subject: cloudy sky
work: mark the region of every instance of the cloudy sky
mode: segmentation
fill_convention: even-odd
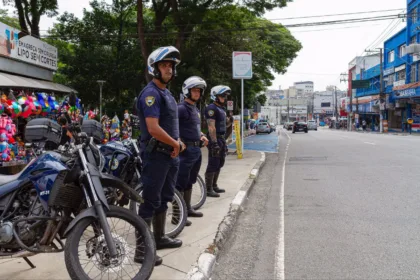
[[[379,36],[381,33],[387,37],[401,29],[405,25],[399,20],[386,20],[382,21],[312,27],[290,28],[292,34],[302,43],[303,48],[285,75],[277,75],[271,88],[287,88],[297,81],[309,80],[314,81],[316,90],[323,90],[328,85],[336,85],[342,89],[346,89],[346,83],[340,83],[340,73],[346,72],[348,63],[357,55],[362,55],[363,51],[371,44],[370,48],[379,47],[383,41]],[[266,18],[285,25],[323,21],[331,21],[341,19],[348,19],[388,15],[396,15],[403,12],[406,7],[406,0],[385,1],[381,0],[295,0],[287,8],[275,10],[266,14]],[[66,11],[82,17],[84,8],[89,9],[89,0],[58,0],[60,14]],[[41,21],[41,30],[47,30],[54,24],[54,19],[44,17]],[[344,14],[345,13],[357,13],[352,15],[329,16],[313,18],[301,18],[309,16]],[[401,9],[397,11],[379,12],[377,11]],[[291,20],[283,18],[296,18]],[[0,8],[3,2],[0,1]],[[376,40],[375,44],[371,45]]]

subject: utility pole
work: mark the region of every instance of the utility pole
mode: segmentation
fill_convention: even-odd
[[[337,127],[337,125],[338,121],[337,123],[338,118],[337,103],[337,88],[335,85],[335,92],[334,90],[335,100],[335,109],[334,107],[336,119],[335,124],[336,129]]]
[[[290,121],[289,117],[289,113],[290,107],[289,108],[290,104],[290,96],[289,92],[290,88],[287,92],[287,120],[288,124]]]
[[[350,111],[348,115],[347,126],[348,131],[351,131],[352,125],[353,105],[352,107],[352,89],[351,91],[348,87],[349,103],[350,107]],[[348,75],[350,74],[345,73],[341,73],[340,82],[348,82]]]
[[[380,133],[383,133],[384,131],[383,124],[385,104],[385,98],[383,84],[383,50],[384,49],[380,48],[380,98],[379,102],[380,106]]]
[[[102,119],[102,90],[103,86],[106,81],[102,80],[97,80],[98,83],[100,87],[100,103],[99,101],[100,107],[100,119]]]
[[[376,48],[379,49],[380,61],[380,91],[379,95],[380,115],[380,133],[383,133],[384,131],[383,122],[385,114],[385,98],[383,78],[383,48]],[[373,52],[375,51],[368,50],[365,52]]]

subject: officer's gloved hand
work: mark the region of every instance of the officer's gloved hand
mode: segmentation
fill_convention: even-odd
[[[210,144],[210,148],[212,156],[215,157],[219,156],[220,154],[221,149],[217,142],[213,142]]]

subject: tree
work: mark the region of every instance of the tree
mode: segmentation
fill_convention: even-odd
[[[84,11],[83,18],[79,19],[72,14],[66,13],[59,17],[58,21],[50,32],[47,41],[58,48],[59,60],[59,68],[54,77],[55,80],[68,85],[76,89],[84,104],[97,106],[99,102],[99,88],[97,80],[106,80],[103,90],[104,113],[112,114],[116,113],[121,115],[125,109],[131,109],[133,99],[144,85],[141,78],[143,66],[141,53],[138,47],[136,32],[136,14],[135,5],[130,5],[129,1],[115,0],[111,5],[97,1],[91,1],[92,11]]]
[[[0,9],[0,22],[2,22],[8,25],[17,29],[21,28],[20,27],[19,23],[19,19],[15,17],[12,17],[8,15],[8,11],[4,9]]]
[[[234,4],[235,0],[196,0],[192,1],[188,0],[152,0],[152,4],[147,4],[142,0],[137,0],[137,25],[139,42],[143,57],[144,64],[147,65],[147,60],[151,49],[156,48],[157,38],[160,36],[166,36],[173,39],[171,43],[182,52],[184,43],[187,40],[191,33],[198,25],[202,24],[207,13],[229,5]],[[292,0],[244,0],[244,6],[250,9],[254,14],[258,16],[277,7],[283,7]],[[145,28],[145,15],[144,11],[148,8],[152,11],[154,20],[153,28],[148,33]],[[163,30],[170,30],[172,33],[162,33]],[[170,21],[169,25],[164,24],[165,20]],[[146,80],[149,80],[149,76],[146,74]]]
[[[21,31],[26,32],[26,33],[38,38],[40,37],[39,23],[40,23],[41,16],[46,15],[52,17],[57,15],[58,5],[57,0],[3,0],[4,5],[11,5],[15,6],[18,15],[19,23]]]

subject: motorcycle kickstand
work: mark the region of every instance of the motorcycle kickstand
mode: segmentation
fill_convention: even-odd
[[[37,267],[26,257],[25,257],[23,258],[28,265],[33,269]]]

